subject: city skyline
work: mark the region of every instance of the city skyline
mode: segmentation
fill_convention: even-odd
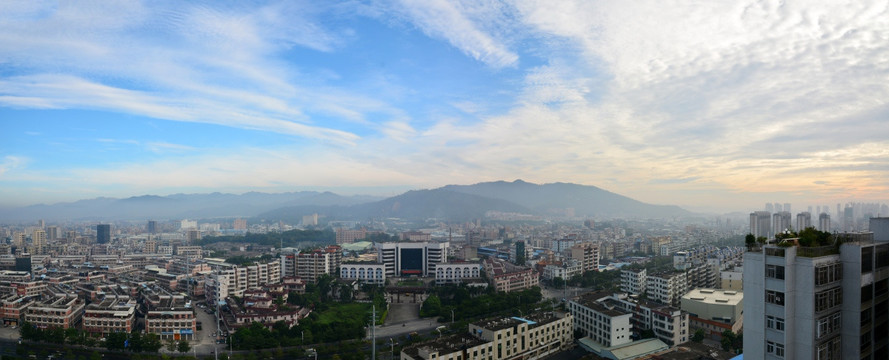
[[[395,195],[408,190],[491,181],[565,182],[592,185],[648,203],[680,205],[694,211],[751,211],[771,201],[793,203],[797,213],[806,205],[886,201],[889,193],[889,41],[889,16],[885,1],[863,1],[850,4],[803,2],[664,3],[512,2],[434,1],[228,4],[206,3],[54,3],[34,2],[0,4],[0,48],[11,49],[0,56],[0,208],[105,197],[223,192],[228,193],[328,190],[343,194]]]

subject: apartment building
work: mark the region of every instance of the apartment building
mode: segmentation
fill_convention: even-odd
[[[632,327],[631,323],[632,313],[624,311],[621,305],[611,298],[604,298],[596,299],[596,296],[572,299],[567,302],[567,309],[574,317],[573,327],[584,336],[605,347],[611,347],[621,345],[632,342]]]
[[[196,329],[196,320],[193,308],[187,302],[184,296],[171,293],[159,287],[148,287],[143,290],[143,299],[146,310],[145,317],[145,332],[157,334],[162,339],[187,340],[193,340]]]
[[[582,272],[593,271],[598,271],[599,259],[599,247],[597,243],[589,242],[582,242],[584,243],[577,244],[571,247],[569,255],[569,258],[580,262]]]
[[[686,272],[663,272],[647,276],[646,283],[646,292],[648,299],[664,304],[675,306],[679,306],[681,298],[688,291],[687,276]]]
[[[872,218],[869,224],[874,233],[854,233],[838,234],[826,244],[800,243],[799,239],[773,240],[761,247],[753,247],[745,254],[744,273],[745,304],[744,351],[747,356],[765,359],[889,359],[889,230],[889,218]]]
[[[573,345],[573,316],[568,313],[554,313],[546,312],[531,315],[523,318],[519,317],[491,319],[469,324],[468,333],[460,334],[405,347],[399,356],[403,360],[476,360],[523,359],[530,360],[541,359],[569,348]]]
[[[489,281],[496,291],[510,292],[524,290],[535,286],[539,286],[539,275],[535,270],[529,267],[525,267],[517,266],[502,260],[488,257],[483,263],[484,268],[487,274]]]
[[[30,323],[39,328],[43,329],[56,327],[66,329],[74,327],[80,322],[85,306],[82,300],[73,294],[54,294],[44,293],[43,300],[35,302],[28,307],[25,313],[25,321]]]
[[[323,275],[337,276],[342,262],[342,248],[337,245],[330,245],[328,247],[307,252],[294,253],[282,255],[279,270],[281,277],[298,277],[307,281],[315,283]]]
[[[568,280],[575,276],[579,276],[583,274],[583,268],[581,262],[573,259],[569,259],[560,264],[548,264],[543,267],[543,279],[552,280],[556,278],[560,278],[564,280]]]
[[[87,305],[84,311],[83,318],[83,330],[90,333],[97,334],[105,334],[121,332],[126,333],[132,332],[135,324],[135,315],[137,304],[134,299],[107,298],[99,302]]]
[[[365,284],[382,285],[386,285],[386,280],[385,265],[380,263],[345,263],[340,266],[340,279],[358,281]]]
[[[5,326],[12,325],[20,325],[24,319],[24,316],[28,308],[35,303],[35,298],[31,296],[23,296],[15,294],[10,294],[2,297],[0,311],[0,318]]]
[[[646,290],[647,282],[647,273],[646,269],[642,268],[640,269],[629,269],[621,270],[621,283],[620,288],[622,292],[640,295]]]
[[[481,263],[443,263],[436,266],[435,279],[437,285],[460,284],[467,280],[474,279],[479,279],[481,276]]]

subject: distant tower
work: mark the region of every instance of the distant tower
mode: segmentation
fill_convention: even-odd
[[[852,206],[848,206],[844,209],[843,218],[844,223],[843,227],[844,231],[849,232],[854,231],[854,209]]]
[[[792,213],[791,206],[791,204],[789,203],[784,203],[783,207],[783,211],[790,213]]]
[[[791,219],[791,213],[784,211],[777,213],[773,214],[772,219],[773,230],[772,235],[774,235],[783,232],[792,226]]]
[[[146,240],[144,249],[143,251],[144,253],[153,254],[157,252],[157,242],[152,239],[148,239],[150,240]]]
[[[811,219],[811,213],[807,212],[802,212],[797,215],[796,224],[795,230],[800,231],[812,226]]]
[[[15,232],[13,235],[13,244],[16,248],[20,249],[24,247],[26,236],[24,233],[19,232]]]
[[[157,226],[157,221],[153,220],[149,220],[147,224],[147,232],[150,234],[156,234],[158,229]]]
[[[764,237],[769,238],[771,235],[771,214],[767,211],[757,211],[750,214],[750,233],[758,237]]]
[[[111,242],[111,224],[98,224],[96,227],[96,242],[99,244],[107,244]]]
[[[774,205],[775,213],[778,213],[783,211],[783,207],[781,203],[777,203],[777,201]]]
[[[825,212],[826,213],[821,213],[819,216],[819,230],[823,232],[830,232],[830,223],[831,225],[830,215]]]
[[[46,243],[46,233],[43,229],[38,229],[33,231],[32,236],[32,243],[34,250],[33,252],[37,254],[44,254]]]
[[[47,235],[47,239],[52,240],[58,239],[59,237],[59,228],[56,226],[50,226],[46,228]]]
[[[774,212],[774,208],[772,203],[766,203],[765,206],[764,210],[767,212],[772,213]]]
[[[45,221],[43,219],[39,219],[41,220],[38,220],[38,227],[42,229],[45,228]]]

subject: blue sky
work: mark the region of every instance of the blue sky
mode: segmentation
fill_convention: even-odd
[[[36,1],[0,3],[0,90],[0,207],[93,198],[177,193],[315,190],[390,195],[409,189],[496,180],[557,181],[594,185],[648,202],[717,210],[760,208],[765,201],[815,205],[851,201],[888,201],[889,181],[889,3],[870,0],[836,5],[829,1],[742,1],[707,3],[688,1],[404,1],[163,2],[70,2]]]

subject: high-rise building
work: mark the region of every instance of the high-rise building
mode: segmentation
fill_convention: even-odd
[[[791,204],[789,203],[784,203],[783,206],[783,211],[790,213],[792,213],[791,206]]]
[[[107,224],[98,224],[96,227],[96,242],[99,244],[106,244],[111,242],[111,225]]]
[[[784,211],[776,213],[772,215],[772,223],[773,227],[772,231],[772,235],[784,232],[792,227],[791,216],[790,212]]]
[[[796,225],[795,230],[800,231],[812,226],[811,213],[807,212],[802,212],[797,215],[796,221]]]
[[[13,235],[12,242],[13,240],[13,245],[18,249],[20,249],[24,247],[26,236],[26,234],[21,232],[15,232]]]
[[[158,232],[157,221],[153,220],[149,220],[147,224],[147,232],[150,234],[155,234]]]
[[[57,226],[48,226],[46,229],[46,233],[48,241],[49,240],[53,240],[58,239],[60,234],[59,229]]]
[[[154,239],[150,239],[145,241],[145,244],[143,252],[149,254],[153,254],[157,252],[157,243]]]
[[[784,211],[782,204],[777,202],[775,203],[774,204],[775,213]]]
[[[774,212],[774,207],[772,203],[768,202],[765,205],[764,211],[771,213]]]
[[[750,233],[758,237],[764,237],[769,238],[772,234],[771,217],[771,213],[767,211],[757,211],[750,214]]]
[[[247,223],[246,219],[235,219],[233,222],[233,229],[235,230],[239,230],[244,231],[242,230],[247,230]]]
[[[38,254],[44,254],[45,249],[47,240],[45,231],[41,229],[35,229],[32,234],[32,239],[33,253]]]
[[[834,244],[823,246],[804,246],[790,241],[790,246],[771,244],[747,252],[744,257],[744,345],[744,356],[760,359],[889,359],[889,261],[889,231],[877,233],[846,233],[837,235],[839,247]],[[889,228],[889,218],[873,218],[870,228]]]
[[[826,232],[830,232],[831,228],[831,224],[830,215],[826,213],[821,213],[819,216],[819,225],[818,230],[821,231]]]

